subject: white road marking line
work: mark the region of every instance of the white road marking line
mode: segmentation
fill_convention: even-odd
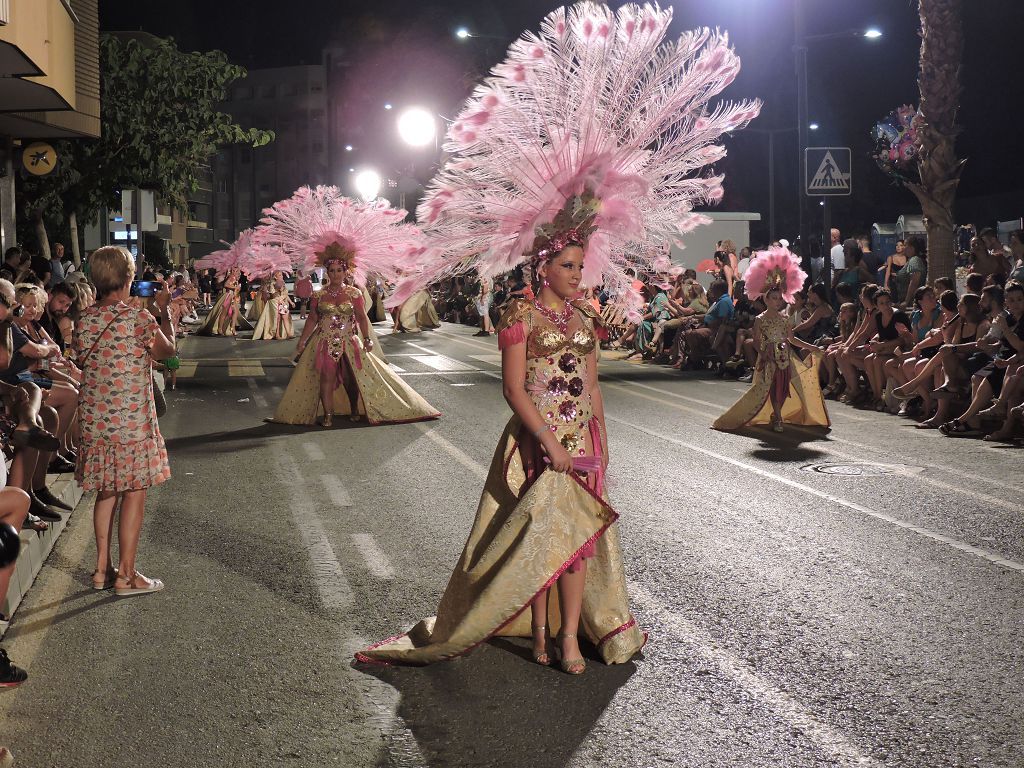
[[[467,370],[453,371],[414,371],[416,372],[405,371],[399,374],[404,377],[415,376],[446,376],[459,375],[473,373],[484,373],[479,369],[471,368]]]
[[[248,385],[253,392],[252,399],[255,404],[262,408],[268,408],[269,406],[268,402],[259,390],[259,385],[254,378],[249,377],[247,380]]]
[[[603,379],[618,381],[627,386],[622,388],[629,392],[628,387],[637,387],[649,390],[678,399],[705,405],[713,405],[719,409],[724,407],[718,404],[712,404],[686,396],[674,391],[637,382],[625,380],[612,376],[602,376]],[[948,466],[927,461],[926,466],[963,477],[972,481],[980,481],[1003,488],[1007,482],[1012,482],[1012,478],[1005,478],[1001,480],[981,476],[972,471],[968,472],[961,468]],[[829,442],[841,443],[873,453],[889,450],[885,447],[867,445],[836,436],[833,432],[828,436]],[[831,417],[839,416],[857,422],[865,422],[871,419],[855,416],[833,408],[829,412]],[[703,414],[699,411],[679,406],[680,409],[697,414]],[[792,428],[809,432],[809,428],[796,426]],[[632,392],[632,394],[639,396],[639,393]],[[850,458],[849,454],[844,457]]]
[[[486,478],[487,470],[485,466],[471,457],[438,433],[430,426],[423,423],[416,423],[417,428],[429,439],[439,446],[457,461],[480,478]]]
[[[352,538],[372,574],[378,578],[388,580],[394,578],[394,571],[389,562],[387,557],[378,545],[373,535],[368,533],[353,534]]]
[[[228,360],[228,373],[230,377],[266,376],[261,362],[258,360]]]
[[[316,462],[325,460],[325,455],[319,446],[311,442],[303,442],[303,448],[310,460]]]
[[[432,355],[414,355],[413,359],[435,370],[444,372],[455,371],[474,370],[473,366],[467,364],[446,356],[438,354]]]
[[[396,373],[403,373],[407,370],[393,363],[389,363],[389,368]]]
[[[453,387],[471,387],[475,385],[472,383],[450,383],[449,385]]]
[[[347,490],[341,480],[335,474],[325,474],[320,477],[322,485],[333,503],[336,507],[346,508],[352,506],[351,498]]]
[[[817,489],[747,463],[665,434],[659,433],[617,418],[606,416],[607,420],[717,460],[838,505],[946,545],[957,550],[1010,569],[1024,571],[1024,563],[1009,559],[998,553],[973,546],[947,535],[909,523],[903,520],[832,494]]]
[[[291,496],[291,513],[312,569],[313,579],[324,607],[328,609],[344,609],[353,602],[352,589],[329,542],[328,535],[305,484],[297,463],[290,454],[283,452],[278,461],[280,475]]]
[[[878,762],[862,753],[843,734],[821,721],[789,694],[752,669],[751,665],[729,651],[718,646],[711,635],[673,610],[645,588],[631,581],[628,590],[635,601],[668,627],[674,635],[692,647],[699,656],[714,666],[726,677],[764,703],[791,726],[803,732],[824,751],[830,754],[843,766],[877,766]]]
[[[502,363],[502,354],[493,354],[481,355],[469,355],[470,358],[484,363],[500,367]]]

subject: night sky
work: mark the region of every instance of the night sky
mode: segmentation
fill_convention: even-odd
[[[141,30],[175,38],[184,50],[223,49],[233,61],[250,68],[318,63],[324,44],[340,43],[351,61],[347,101],[367,110],[367,126],[388,117],[369,107],[383,101],[423,104],[446,116],[454,113],[474,82],[502,57],[505,45],[526,28],[534,29],[556,3],[533,0],[355,3],[332,0],[249,0],[240,14],[238,3],[184,0],[167,3],[141,3],[136,0],[99,0],[104,30]],[[849,233],[867,230],[874,221],[895,221],[899,215],[920,213],[913,195],[890,184],[869,157],[871,126],[895,107],[917,101],[918,16],[915,0],[806,0],[808,35],[878,26],[885,36],[875,42],[856,37],[812,43],[809,51],[810,115],[822,128],[811,135],[811,144],[851,146],[854,157],[853,197],[834,199],[833,222]],[[964,2],[966,45],[959,153],[969,159],[960,188],[961,213],[980,224],[1021,216],[1022,163],[1017,144],[1024,109],[1020,101],[1020,31],[1024,26],[1024,3],[1019,0],[970,0]],[[776,129],[795,126],[792,0],[692,0],[674,3],[676,33],[697,25],[727,29],[744,66],[741,74],[726,93],[727,98],[760,97],[766,106],[751,128]],[[726,194],[721,210],[753,210],[768,218],[767,135],[749,131],[727,140],[731,155],[725,160]],[[780,235],[796,230],[796,131],[776,136],[776,204]],[[452,32],[462,25],[489,38],[458,42]],[[362,156],[358,162],[400,162],[394,158]],[[753,232],[755,240],[767,237],[767,224]],[[377,145],[370,153],[378,156],[387,150]]]

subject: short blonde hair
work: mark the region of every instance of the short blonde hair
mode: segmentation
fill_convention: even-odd
[[[120,246],[104,246],[93,252],[89,259],[90,271],[90,278],[95,286],[98,297],[103,297],[122,288],[133,279],[135,272],[135,261],[131,254],[124,248]]]
[[[28,296],[34,296],[39,303],[39,307],[45,307],[48,298],[46,292],[38,285],[31,283],[20,283],[15,286],[15,295],[18,302],[24,304],[25,300]]]

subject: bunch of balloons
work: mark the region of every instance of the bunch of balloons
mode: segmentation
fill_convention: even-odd
[[[915,106],[903,105],[889,114],[885,119],[875,124],[871,134],[876,146],[872,155],[883,172],[898,181],[910,181],[917,162],[917,130],[915,122],[918,112]]]

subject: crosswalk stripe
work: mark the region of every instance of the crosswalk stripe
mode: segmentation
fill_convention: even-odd
[[[259,361],[244,360],[242,361],[228,361],[228,370],[229,376],[236,377],[246,377],[259,376],[261,377],[266,375],[262,365]]]
[[[177,374],[178,379],[185,378],[194,378],[198,364],[193,361],[181,361]]]

